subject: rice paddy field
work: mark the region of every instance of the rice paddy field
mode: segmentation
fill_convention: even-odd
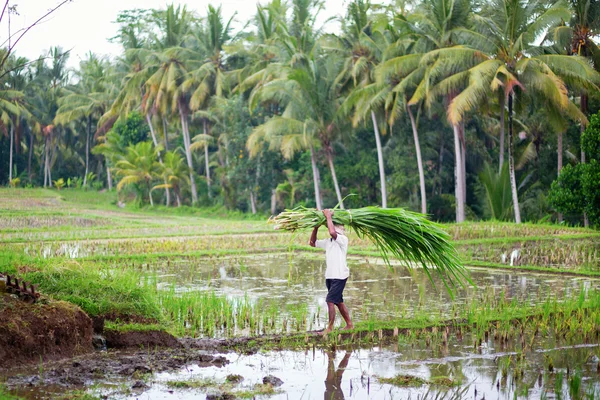
[[[101,376],[82,382],[76,389],[47,382],[43,376],[29,386],[16,379],[23,371],[7,374],[0,385],[0,395],[33,398],[206,399],[215,398],[332,399],[403,399],[410,398],[463,399],[592,399],[600,397],[600,231],[566,226],[478,222],[444,225],[473,282],[448,293],[434,275],[433,284],[422,270],[393,261],[391,268],[382,261],[373,245],[350,232],[349,257],[351,276],[343,296],[355,323],[354,332],[336,331],[324,339],[311,333],[326,326],[325,255],[307,245],[310,232],[292,234],[274,230],[265,217],[252,217],[216,209],[169,209],[139,210],[116,206],[116,194],[67,190],[0,189],[0,272],[16,274],[38,285],[43,294],[78,305],[92,317],[104,318],[106,330],[127,331],[163,330],[185,340],[215,340],[226,344],[215,350],[224,361],[217,367],[193,362],[172,370],[118,378]],[[279,378],[283,383],[265,383],[268,376]],[[48,369],[42,360],[36,369]]]

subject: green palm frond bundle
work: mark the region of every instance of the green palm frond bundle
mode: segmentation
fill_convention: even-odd
[[[355,231],[360,238],[367,237],[375,244],[387,265],[391,267],[390,258],[394,257],[411,267],[415,264],[421,265],[432,282],[432,270],[438,275],[448,290],[465,280],[470,282],[467,272],[460,260],[455,249],[449,241],[449,235],[437,224],[427,219],[425,215],[398,208],[383,209],[378,207],[365,207],[351,210],[335,210],[332,219],[335,224],[345,225]],[[298,207],[291,210],[287,210],[272,219],[276,229],[294,231],[312,228],[326,224],[326,219],[322,212],[315,209]]]

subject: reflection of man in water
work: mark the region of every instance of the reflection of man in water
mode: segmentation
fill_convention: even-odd
[[[348,246],[348,239],[345,233],[343,225],[334,225],[332,218],[333,211],[327,209],[322,211],[326,218],[328,231],[331,237],[324,240],[317,240],[318,226],[313,229],[309,244],[313,247],[321,248],[326,250],[326,264],[327,266],[325,275],[328,292],[326,299],[328,310],[328,325],[322,333],[324,335],[332,331],[334,324],[336,311],[334,306],[337,306],[342,316],[346,323],[345,329],[352,329],[353,325],[350,318],[349,312],[343,301],[343,291],[347,280],[349,276],[349,269],[347,265],[346,257]]]
[[[350,352],[346,352],[336,371],[334,363],[335,357],[335,352],[327,352],[328,360],[328,370],[325,382],[325,387],[324,400],[344,400],[344,394],[341,387],[342,376],[350,358],[351,354]]]

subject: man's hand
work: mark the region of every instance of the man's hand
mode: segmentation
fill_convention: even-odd
[[[337,239],[337,232],[335,231],[334,224],[332,220],[333,210],[328,209],[324,209],[322,212],[326,218],[327,226],[329,232],[332,238],[335,240]]]

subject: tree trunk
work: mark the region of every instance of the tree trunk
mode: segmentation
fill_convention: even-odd
[[[150,200],[151,207],[154,207],[153,199],[152,195],[152,191],[149,184],[147,184],[147,188],[149,197],[149,202]]]
[[[584,93],[581,94],[580,102],[580,106],[581,112],[585,115],[587,115],[587,104],[588,96]],[[584,164],[586,163],[586,155],[584,150],[582,146],[581,151],[581,163]],[[583,215],[584,219],[584,227],[589,227],[589,220],[586,212],[585,211]],[[583,124],[580,125],[581,134],[583,134],[585,128]]]
[[[557,176],[559,176],[563,166],[563,132],[559,132],[558,134],[557,147]],[[563,220],[563,216],[562,213],[558,213],[558,221],[560,224]]]
[[[168,126],[167,121],[165,117],[162,117],[162,120],[164,137],[165,151],[169,151],[168,140]]]
[[[251,208],[252,214],[256,214],[257,212],[256,204],[256,200],[254,194],[254,193],[251,189],[250,194],[250,198]]]
[[[83,186],[87,186],[87,180],[89,168],[89,148],[90,144],[91,126],[91,115],[87,117],[87,132],[86,136],[85,161],[85,170]]]
[[[333,159],[333,155],[331,151],[327,151],[327,157],[334,185],[339,206],[343,211],[344,207],[343,200],[339,186],[335,169]]]
[[[150,113],[146,113],[146,119],[150,129],[151,135],[155,148],[158,148],[158,142],[157,137],[152,124]],[[169,207],[170,203],[170,191],[168,187],[165,187],[166,206]],[[161,151],[157,151],[158,159],[160,165],[163,166],[163,161],[160,152]],[[168,183],[166,178],[164,178],[164,184],[167,185]]]
[[[14,122],[13,124],[11,120],[10,136],[10,140],[9,161],[9,183],[12,181],[13,177],[13,158],[14,138]]]
[[[462,185],[463,181],[462,176],[462,170],[461,149],[460,138],[459,125],[453,125],[454,138],[455,152],[455,191],[456,213],[456,222],[460,223],[465,221],[465,214],[463,196],[463,190]]]
[[[46,137],[45,148],[44,174],[45,175],[44,182],[44,187],[52,187],[51,175],[50,170],[50,162],[51,164],[50,155],[51,138],[49,133]]]
[[[211,184],[210,175],[209,158],[208,147],[208,142],[206,139],[205,142],[204,150],[205,156],[205,171],[208,189],[208,197],[210,198],[212,197],[210,188]],[[206,119],[204,119],[203,122],[203,128],[204,134],[208,136],[207,123]]]
[[[191,151],[190,146],[191,146],[187,124],[187,117],[182,108],[181,103],[179,109],[182,128],[182,131],[187,162],[189,171],[190,181],[192,196],[192,204],[195,205],[198,201],[196,185],[193,172],[193,167]]]
[[[256,204],[256,202],[258,198],[258,190],[260,178],[261,162],[261,153],[259,153],[257,157],[257,162],[255,178],[255,182],[254,187],[251,188],[251,192],[255,193],[254,194],[254,200]]]
[[[179,193],[177,191],[176,196],[177,207],[181,207],[181,201]]]
[[[499,146],[500,144],[499,151],[499,173],[501,173],[503,167],[505,150],[505,103],[506,100],[503,90],[500,97],[500,131]]]
[[[511,187],[515,218],[515,223],[520,224],[521,223],[520,208],[519,206],[515,172],[514,160],[513,137],[513,94],[511,93],[508,98],[509,118],[509,144],[508,148],[509,162],[509,167]]]
[[[459,129],[460,134],[461,150],[461,163],[462,183],[463,195],[462,197],[465,208],[466,206],[467,193],[466,172],[466,146],[464,126],[464,122],[462,120],[459,125],[460,131]]]
[[[321,199],[319,184],[319,174],[313,147],[311,143],[310,147],[311,163],[313,174],[314,187],[315,193],[316,207],[318,210],[322,210]]]
[[[47,142],[47,138],[45,138],[44,143],[44,147],[42,155],[43,161],[43,166],[44,180],[43,187],[46,188],[47,184],[47,165],[46,160],[48,151],[47,150],[47,146],[48,146]]]
[[[32,178],[31,168],[33,154],[34,140],[34,136],[33,132],[30,127],[28,130],[30,135],[29,155],[28,156],[28,175],[30,182]]]
[[[108,190],[111,191],[112,191],[113,186],[111,172],[108,158],[105,157],[105,165],[107,173],[107,178]]]
[[[387,194],[385,174],[384,166],[384,162],[380,137],[380,135],[376,118],[374,111],[371,111],[371,115],[374,127],[374,131],[375,135],[378,158],[380,178],[381,192],[382,208],[387,208]]]
[[[427,212],[427,206],[426,193],[424,171],[421,153],[419,138],[416,124],[411,108],[407,105],[406,107],[411,123],[413,134],[417,159],[419,175],[421,196],[421,213],[426,214]]]
[[[443,132],[440,135],[441,145],[440,143],[440,148],[438,156],[438,161],[437,182],[441,182],[441,175],[443,167],[443,163],[445,147],[444,135]],[[432,190],[432,196],[436,195],[434,190],[437,184],[435,181]],[[441,183],[440,184],[440,190],[439,194],[441,194]]]
[[[275,215],[276,209],[276,197],[277,199],[276,193],[276,189],[272,189],[271,200],[271,215]]]

